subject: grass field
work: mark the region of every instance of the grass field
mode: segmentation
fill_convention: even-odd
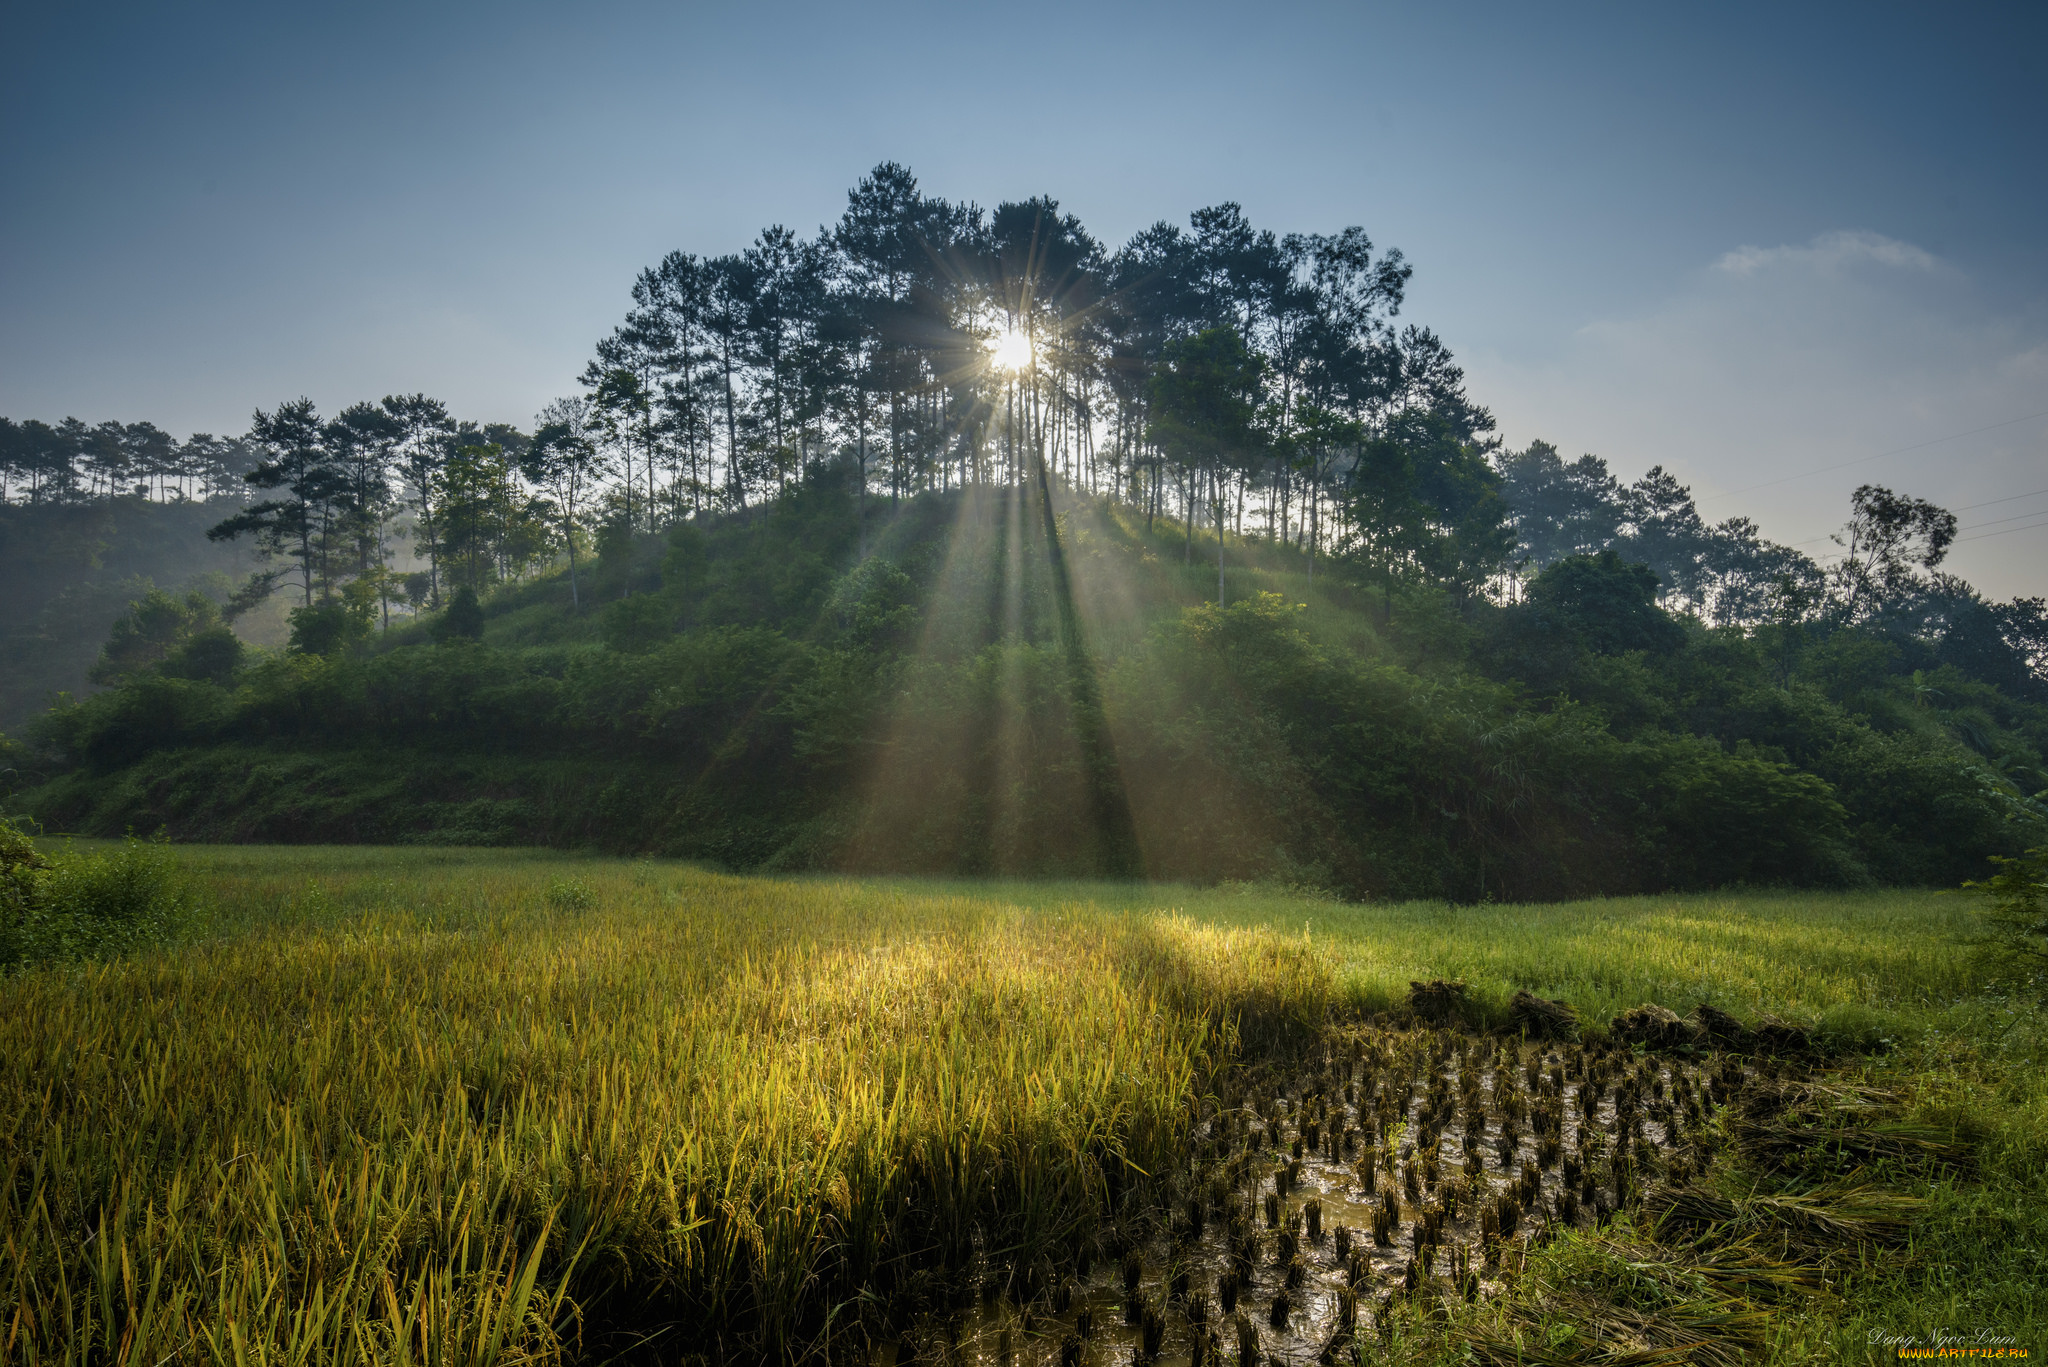
[[[1787,1362],[1891,1360],[1875,1333],[1992,1332],[2047,1352],[2048,1089],[2038,1017],[1979,988],[1962,945],[1970,904],[1932,893],[1694,895],[1534,906],[1347,905],[1272,889],[728,877],[677,864],[514,851],[193,847],[182,854],[209,910],[185,945],[104,965],[43,968],[0,981],[0,1361],[467,1362],[801,1356],[890,1338],[932,1268],[958,1267],[978,1249],[1019,1266],[1064,1262],[1178,1162],[1200,1104],[1238,1062],[1302,1047],[1329,1023],[1401,1009],[1411,978],[1463,977],[1491,1025],[1517,988],[1569,1000],[1595,1021],[1644,1001],[1814,1023],[1846,1077],[1898,1089],[1906,1117],[1971,1144],[1975,1168],[1862,1174],[1926,1200],[1903,1253],[1834,1259],[1820,1288],[1776,1308],[1764,1356]],[[1620,1272],[1590,1232],[1532,1253],[1520,1295]],[[1457,1357],[1455,1324],[1358,1353]]]

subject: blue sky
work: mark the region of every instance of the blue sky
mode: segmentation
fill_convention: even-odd
[[[1998,596],[2048,589],[2048,6],[1978,6],[760,5],[31,7],[15,2],[0,18],[0,413],[154,420],[177,431],[242,429],[252,408],[306,392],[327,408],[397,390],[428,390],[475,419],[522,421],[572,383],[593,342],[622,314],[633,273],[668,250],[732,251],[772,221],[808,230],[837,216],[846,189],[877,160],[905,161],[933,193],[985,203],[1047,192],[1113,245],[1152,221],[1232,198],[1264,227],[1325,231],[1356,222],[1417,265],[1407,316],[1443,333],[1515,445],[1539,435],[1633,475],[1661,461],[1694,486],[1709,517],[1747,514],[1786,542],[1824,537],[1859,480],[1876,480],[1963,510],[1955,567]]]

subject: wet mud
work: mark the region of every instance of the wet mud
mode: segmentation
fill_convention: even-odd
[[[1698,1134],[1711,1112],[1746,1081],[1745,1065],[1731,1057],[1640,1055],[1618,1046],[1531,1042],[1435,1029],[1360,1029],[1330,1038],[1316,1056],[1297,1065],[1240,1069],[1195,1110],[1184,1169],[1157,1177],[1148,1207],[1104,1227],[1068,1268],[1019,1269],[983,1248],[955,1282],[950,1308],[928,1314],[872,1356],[875,1367],[914,1362],[1000,1365],[1313,1363],[1347,1356],[1353,1338],[1384,1333],[1399,1302],[1488,1297],[1529,1244],[1560,1227],[1594,1225],[1637,1199],[1648,1181],[1685,1182],[1712,1158]]]

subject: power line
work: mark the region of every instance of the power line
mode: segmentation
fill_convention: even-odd
[[[2045,510],[2037,509],[2028,513],[2013,515],[2007,517],[1966,525],[1958,529],[1962,532],[1973,532],[1985,527],[1995,526],[2003,523],[2043,516]]]
[[[1695,501],[1699,503],[1710,502],[1808,477],[1841,469],[1884,457],[1911,452],[1965,437],[2004,428],[2048,416],[2048,410],[1965,431],[1950,434],[1907,446],[1858,457],[1849,460],[1737,489],[1715,494]]]
[[[2007,503],[2048,493],[2048,488],[1984,501],[1977,504],[1964,505],[1948,511],[1964,511]],[[1994,526],[2003,522],[2042,515],[2037,511],[1969,525],[1959,530],[1971,531],[1981,527]],[[1791,549],[1827,540],[1835,533],[1827,533],[1787,544]]]
[[[1958,538],[1957,544],[1964,542],[1991,538],[2019,532],[2048,529],[2048,520],[2023,526],[2007,528],[2000,531],[1986,532],[1976,536]]]
[[[1950,511],[1964,511],[2041,495],[2048,494],[2048,489],[2041,489],[2019,494],[2011,495],[1971,505],[1962,505]]]

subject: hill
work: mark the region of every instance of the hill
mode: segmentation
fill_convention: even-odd
[[[1262,879],[1359,895],[1510,899],[1740,884],[1953,883],[2048,835],[2040,801],[2048,712],[1943,659],[1943,642],[1879,628],[1805,621],[1717,629],[1658,607],[1655,581],[1612,555],[1566,557],[1506,605],[1419,581],[1368,587],[1310,565],[1297,547],[1230,537],[1220,607],[1214,537],[1061,487],[973,486],[870,506],[864,540],[843,466],[830,465],[777,499],[737,514],[680,522],[662,535],[608,535],[581,579],[582,612],[559,571],[496,589],[467,623],[462,602],[351,649],[260,652],[219,678],[161,666],[45,717],[11,803],[53,828],[103,833],[167,827],[176,839],[490,844],[535,843],[681,855],[735,867]]]
[[[53,693],[86,694],[92,687],[88,674],[116,620],[154,587],[182,594],[196,589],[221,599],[253,567],[250,547],[207,541],[204,531],[241,506],[239,498],[158,502],[137,495],[82,501],[31,504],[0,502],[0,731],[17,732],[48,706]],[[274,611],[245,620],[240,628],[250,640],[273,644],[283,641],[282,615]]]

